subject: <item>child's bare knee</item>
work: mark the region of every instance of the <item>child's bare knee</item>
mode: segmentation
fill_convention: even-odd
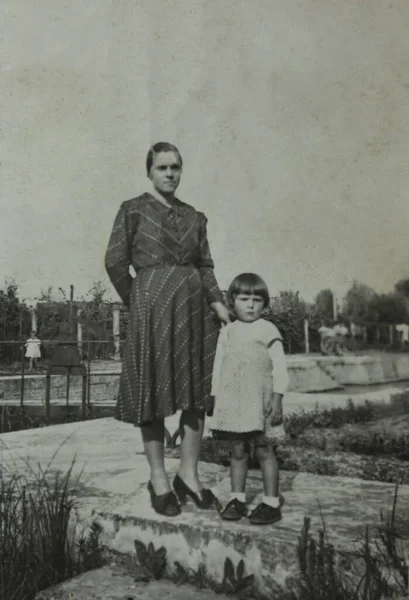
[[[249,456],[249,448],[247,443],[245,442],[239,441],[241,442],[236,442],[232,444],[231,455],[232,459],[240,461],[247,460]]]
[[[273,449],[271,445],[272,444],[265,443],[261,443],[256,445],[256,454],[257,458],[259,461],[271,459],[275,457]]]

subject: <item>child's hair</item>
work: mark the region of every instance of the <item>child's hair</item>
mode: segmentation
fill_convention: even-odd
[[[264,302],[264,308],[268,308],[270,304],[270,297],[268,288],[264,280],[259,275],[252,273],[242,273],[235,278],[230,285],[226,295],[226,302],[229,309],[233,309],[236,297],[241,294],[257,295],[263,298]]]

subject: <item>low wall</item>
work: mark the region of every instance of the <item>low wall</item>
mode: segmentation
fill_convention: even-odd
[[[409,380],[409,354],[382,353],[372,356],[317,357],[315,360],[320,369],[343,385],[363,385],[380,384],[405,380]]]
[[[342,389],[343,386],[330,374],[322,370],[315,359],[305,357],[288,357],[287,363],[290,380],[288,390],[290,392],[321,392]]]
[[[375,356],[317,357],[288,357],[288,367],[290,381],[288,391],[308,393],[337,390],[349,385],[367,385],[409,380],[409,354],[385,354]],[[91,371],[90,386],[90,404],[107,405],[112,406],[116,400],[119,381],[120,365],[110,367],[107,363],[106,370]],[[24,378],[24,404],[40,405],[45,403],[46,389],[46,375],[30,375]],[[0,404],[19,405],[21,396],[21,376],[0,376]],[[66,376],[56,375],[51,378],[51,403],[62,405],[66,403],[67,381]],[[82,377],[72,376],[70,380],[70,389],[69,404],[81,404],[82,390]]]

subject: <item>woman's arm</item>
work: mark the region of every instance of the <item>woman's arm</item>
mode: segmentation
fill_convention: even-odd
[[[223,303],[223,296],[220,290],[214,274],[214,263],[211,254],[207,234],[207,219],[204,214],[200,213],[200,220],[199,245],[199,256],[196,265],[201,275],[207,299],[210,305],[214,303]]]
[[[200,213],[201,222],[200,222],[199,245],[199,257],[196,264],[202,278],[203,283],[207,300],[209,304],[220,320],[225,323],[230,322],[230,316],[227,309],[224,304],[223,295],[219,287],[214,274],[214,263],[211,254],[207,234],[207,220],[204,214]]]
[[[217,398],[220,383],[221,367],[225,351],[226,335],[226,327],[223,327],[220,331],[216,349],[216,351],[213,368],[212,377],[211,395]]]
[[[105,267],[108,275],[119,296],[125,305],[129,307],[132,278],[129,272],[129,268],[131,263],[131,243],[128,219],[125,203],[122,203],[115,219],[105,256]]]

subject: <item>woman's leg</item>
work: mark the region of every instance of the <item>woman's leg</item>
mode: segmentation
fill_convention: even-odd
[[[171,488],[166,474],[164,462],[164,420],[156,420],[149,424],[143,425],[141,428],[144,450],[151,470],[150,480],[156,495],[161,495],[171,491]]]
[[[278,498],[279,494],[279,467],[278,462],[271,444],[264,444],[256,447],[256,454],[259,461],[263,479],[264,489],[264,493],[266,497],[273,497]]]
[[[242,441],[233,442],[232,448],[230,472],[231,478],[231,492],[240,494],[245,492],[245,487],[248,469],[249,451],[248,444]]]
[[[205,412],[186,411],[182,411],[180,419],[181,453],[180,465],[178,473],[183,482],[194,492],[199,492],[202,488],[198,475],[198,465],[200,452],[201,442],[203,435]]]

